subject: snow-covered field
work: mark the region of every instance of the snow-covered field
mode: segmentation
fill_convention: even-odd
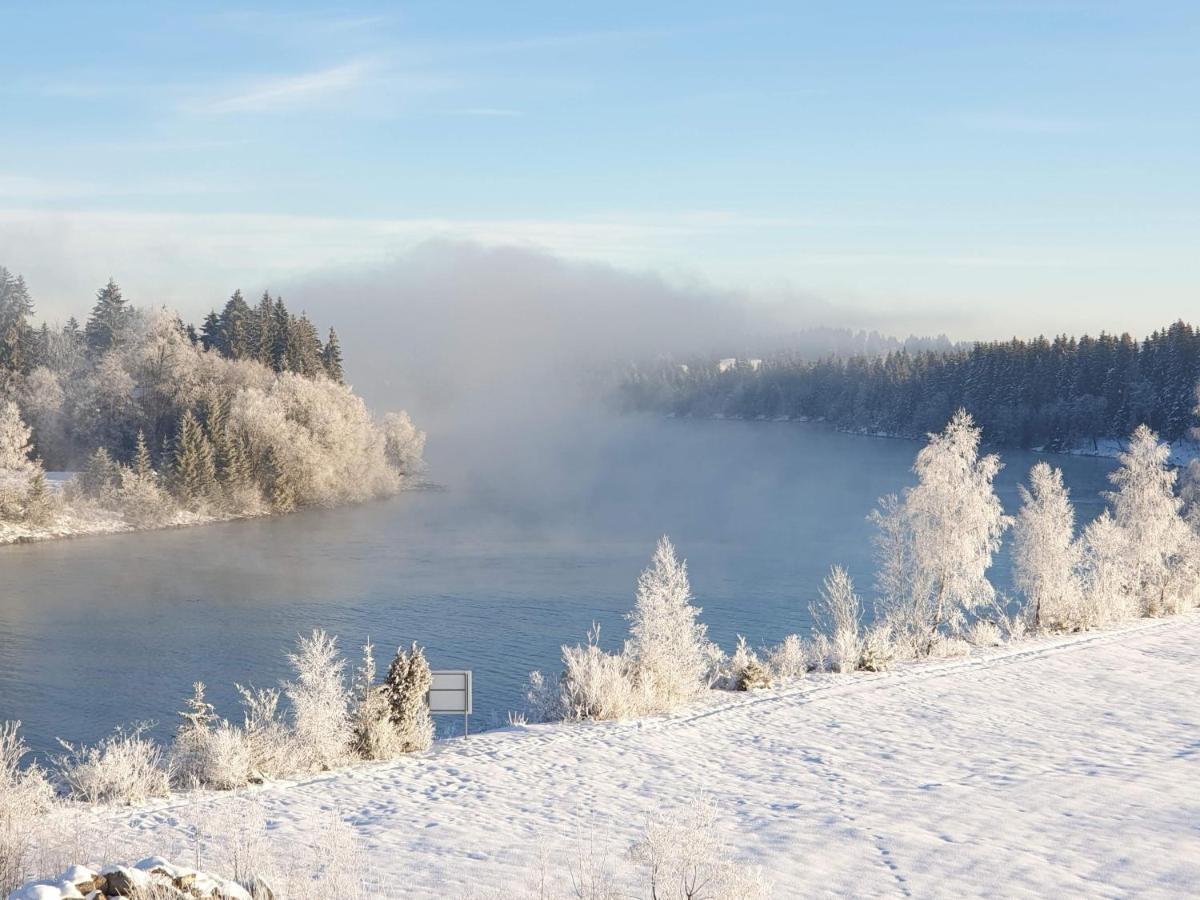
[[[883,675],[819,676],[787,688],[745,695],[714,695],[710,703],[676,715],[621,723],[541,725],[510,729],[441,743],[428,755],[227,794],[204,794],[133,810],[97,812],[115,826],[128,822],[140,847],[185,854],[189,822],[238,816],[248,803],[262,810],[276,839],[300,847],[316,839],[321,818],[334,810],[353,825],[367,849],[382,896],[451,896],[518,887],[546,849],[564,864],[587,836],[617,859],[641,831],[646,815],[687,805],[701,789],[718,802],[723,823],[741,859],[761,864],[775,885],[775,896],[1194,895],[1200,890],[1200,613],[1142,622],[1115,631],[1029,641],[962,660],[928,662]]]

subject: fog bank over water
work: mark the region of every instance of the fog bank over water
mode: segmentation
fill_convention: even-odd
[[[462,415],[547,411],[543,404],[560,404],[598,369],[659,355],[691,353],[734,354],[782,332],[830,321],[831,308],[814,298],[799,298],[783,310],[699,284],[673,284],[652,274],[628,272],[605,265],[569,261],[532,250],[432,241],[380,268],[337,271],[283,286],[288,306],[305,310],[318,321],[335,323],[345,348],[348,376],[373,405],[403,400],[426,422],[439,424]]]

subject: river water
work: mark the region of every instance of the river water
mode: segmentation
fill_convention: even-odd
[[[711,636],[728,648],[740,632],[756,645],[809,631],[808,606],[831,563],[846,565],[864,595],[872,592],[871,529],[866,517],[878,496],[909,484],[916,442],[843,435],[811,424],[625,418],[558,425],[501,440],[451,434],[430,440],[431,477],[444,487],[355,507],[204,527],[0,548],[0,720],[21,719],[26,740],[40,753],[56,749],[55,738],[92,742],[119,724],[153,720],[156,734],[167,737],[193,680],[204,680],[220,714],[240,718],[232,683],[274,685],[289,674],[284,654],[298,635],[320,626],[337,635],[352,661],[365,637],[375,642],[382,670],[398,644],[416,640],[425,646],[433,668],[470,668],[475,674],[475,728],[494,727],[519,703],[529,669],[556,670],[561,643],[581,641],[594,621],[606,646],[619,646],[636,579],[660,534],[668,533],[689,562],[693,588]],[[1065,473],[1082,521],[1100,512],[1109,460],[1049,456]],[[1008,451],[997,486],[1007,511],[1018,507],[1016,486],[1038,454]],[[998,589],[1008,589],[1008,555],[1002,553],[992,574]],[[444,719],[438,732],[461,730],[461,719]]]

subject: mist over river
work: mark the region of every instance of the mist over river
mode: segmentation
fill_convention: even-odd
[[[910,485],[916,442],[860,437],[793,423],[616,418],[582,419],[490,437],[473,430],[432,432],[427,451],[431,477],[445,489],[409,492],[386,502],[219,525],[0,548],[0,720],[20,719],[26,739],[39,753],[56,750],[55,738],[92,742],[119,725],[152,719],[156,735],[167,738],[193,681],[203,680],[220,714],[240,722],[234,682],[270,687],[289,675],[284,655],[299,634],[320,626],[337,635],[352,667],[364,638],[373,640],[382,669],[400,643],[421,642],[434,668],[471,668],[475,674],[475,729],[498,726],[522,701],[522,686],[530,669],[557,671],[560,644],[582,641],[594,621],[607,648],[620,645],[639,572],[659,535],[667,532],[688,561],[694,590],[710,635],[728,649],[740,632],[755,646],[809,630],[808,606],[831,563],[846,565],[864,597],[873,594],[871,528],[866,518],[878,496]],[[1063,468],[1082,522],[1099,513],[1111,460],[1054,456],[1051,463]],[[1018,508],[1017,485],[1039,455],[1008,450],[997,484],[1006,511]],[[991,572],[998,589],[1008,589],[1007,547]],[[440,720],[439,734],[462,730],[459,719]]]

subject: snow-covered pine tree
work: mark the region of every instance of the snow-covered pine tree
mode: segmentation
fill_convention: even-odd
[[[322,352],[322,360],[325,372],[329,378],[340,383],[344,380],[343,361],[339,340],[335,330],[331,326],[328,339]]]
[[[50,523],[54,517],[54,496],[50,493],[46,480],[44,472],[39,465],[29,482],[29,486],[25,499],[24,516],[27,522],[35,526],[44,526]]]
[[[90,455],[84,470],[80,476],[81,485],[85,493],[96,498],[102,498],[115,488],[119,480],[119,466],[104,447],[99,447]]]
[[[323,770],[342,764],[350,751],[353,737],[350,714],[350,696],[344,680],[345,662],[338,653],[335,639],[322,630],[316,630],[308,637],[299,639],[295,652],[287,654],[296,678],[284,684],[284,692],[290,704],[297,762],[306,770]]]
[[[1169,445],[1159,442],[1157,435],[1145,425],[1139,425],[1131,435],[1128,449],[1119,456],[1120,467],[1108,475],[1116,490],[1108,494],[1115,524],[1123,532],[1128,582],[1145,615],[1157,615],[1177,611],[1195,598],[1194,576],[1197,539],[1180,514],[1184,503],[1175,493],[1176,471],[1168,467]]]
[[[137,478],[148,479],[153,478],[155,474],[153,467],[150,453],[147,446],[143,429],[139,429],[137,433],[132,469]]]
[[[1081,627],[1079,569],[1082,546],[1074,540],[1075,513],[1060,470],[1052,468],[1044,461],[1033,466],[1029,474],[1029,487],[1019,486],[1022,506],[1015,521],[1012,558],[1014,583],[1027,599],[1029,622],[1035,630],[1044,627],[1068,630]]]
[[[400,752],[416,752],[428,749],[432,744],[434,729],[427,698],[432,681],[431,671],[422,649],[414,641],[407,654],[401,647],[389,667],[386,679],[386,694],[390,709],[391,723],[395,729]]]
[[[171,749],[172,767],[180,783],[186,786],[194,786],[202,783],[207,741],[218,719],[214,707],[206,700],[204,683],[198,681],[193,684],[193,693],[185,702],[185,708],[178,713],[181,722],[177,729]]]
[[[663,536],[657,544],[651,563],[639,576],[635,607],[629,615],[631,638],[627,650],[633,674],[648,702],[658,709],[668,709],[694,698],[706,688],[705,671],[706,626],[697,619],[701,609],[691,604],[693,598],[687,574],[686,562],[678,559],[669,537]]]
[[[179,423],[175,445],[172,480],[175,493],[183,503],[190,505],[200,504],[213,496],[216,486],[216,471],[212,444],[199,422],[190,409],[185,411]]]
[[[83,333],[89,350],[94,356],[99,356],[120,343],[128,327],[131,311],[127,306],[119,287],[111,278],[106,285],[97,294],[97,299]]]
[[[355,706],[353,714],[354,749],[361,758],[368,760],[385,760],[393,758],[403,751],[396,727],[392,723],[388,686],[376,684],[376,665],[373,653],[373,646],[368,638],[362,649],[362,659],[354,674],[353,685],[353,697]]]

